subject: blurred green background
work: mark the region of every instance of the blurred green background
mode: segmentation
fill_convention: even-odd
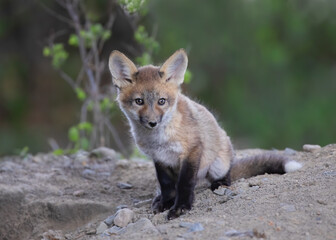
[[[154,64],[160,64],[177,49],[185,47],[189,56],[189,69],[193,76],[191,82],[183,87],[188,96],[199,101],[213,111],[238,148],[247,147],[276,148],[281,149],[287,147],[298,149],[305,143],[311,143],[323,145],[336,142],[336,1],[294,0],[290,1],[278,0],[238,0],[222,1],[218,0],[200,1],[191,0],[149,1],[141,14],[129,13],[115,1],[87,1],[96,14],[104,17],[107,4],[117,17],[112,28],[112,36],[104,48],[102,56],[108,61],[108,55],[112,50],[117,49],[124,52],[133,59],[143,54],[146,49],[134,40],[134,33],[139,25],[144,25],[150,35],[156,39],[160,46],[153,54]],[[45,11],[37,1],[0,0],[0,155],[16,153],[27,145],[30,152],[50,151],[49,139],[55,139],[61,147],[66,147],[68,140],[67,136],[69,127],[78,122],[80,103],[72,91],[51,66],[50,59],[43,57],[42,50],[49,36],[60,29],[71,31],[68,26]],[[111,118],[119,133],[125,146],[129,148],[132,144],[125,119],[117,109]],[[70,75],[78,71],[79,59],[75,50],[70,50],[70,57],[66,63],[66,69]],[[42,1],[57,13],[64,14],[62,9],[52,1]],[[110,84],[110,75],[106,69],[103,85]],[[60,42],[68,40],[60,38]]]

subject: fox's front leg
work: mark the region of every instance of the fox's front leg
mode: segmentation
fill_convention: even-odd
[[[173,175],[173,171],[167,167],[163,166],[159,163],[155,161],[154,160],[155,165],[156,173],[158,181],[159,181],[161,192],[159,195],[155,197],[152,203],[152,210],[155,214],[156,213],[162,212],[169,209],[174,205],[176,193],[176,181]]]
[[[186,159],[182,164],[177,184],[176,196],[174,204],[168,213],[168,220],[173,219],[178,217],[186,211],[191,209],[194,198],[194,190],[197,180],[197,175],[199,167],[199,159]]]

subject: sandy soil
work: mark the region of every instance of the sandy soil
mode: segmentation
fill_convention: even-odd
[[[153,164],[149,161],[118,159],[117,154],[103,154],[98,157],[89,157],[88,153],[82,152],[73,156],[55,156],[51,154],[40,154],[23,158],[17,157],[6,157],[0,160],[0,239],[161,239],[288,239],[336,239],[336,146],[334,143],[314,152],[299,152],[288,150],[282,153],[304,164],[300,171],[283,175],[264,175],[236,181],[223,195],[217,195],[202,185],[198,187],[193,209],[185,215],[171,221],[165,220],[166,213],[153,215],[150,210],[150,200],[154,197],[156,190],[156,182]],[[131,224],[120,233],[110,236],[96,233],[96,229],[103,220],[114,214],[120,205],[126,205],[136,213],[132,221],[139,224]],[[264,150],[249,150],[237,151],[237,156],[250,155]],[[127,183],[132,185],[132,189],[121,189],[119,183]],[[189,226],[198,226],[193,231]],[[146,222],[143,218],[151,220]]]

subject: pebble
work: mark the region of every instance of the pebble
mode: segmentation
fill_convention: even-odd
[[[179,226],[184,228],[188,228],[189,232],[196,232],[203,231],[204,229],[204,228],[201,223],[194,223],[184,222],[180,222]]]
[[[123,159],[122,160],[118,160],[116,163],[116,166],[120,168],[126,169],[129,168],[130,163],[129,165],[129,160]]]
[[[280,208],[283,210],[284,210],[288,212],[292,212],[296,211],[296,209],[294,205],[284,205]]]
[[[307,152],[314,152],[322,148],[321,147],[320,145],[314,145],[306,144],[304,145],[303,146],[303,150]]]
[[[112,160],[116,159],[117,155],[116,151],[112,149],[105,147],[99,147],[99,148],[92,150],[89,156],[92,157],[105,158],[105,160]]]
[[[222,187],[218,187],[220,188],[214,190],[214,193],[221,196],[225,195],[228,196],[233,197],[231,196],[237,195],[229,189],[221,186]]]
[[[289,148],[285,148],[284,153],[288,155],[293,155],[297,153],[297,151],[293,149]]]
[[[118,210],[114,219],[114,223],[116,226],[123,227],[127,226],[132,220],[134,216],[134,212],[131,210],[127,208],[122,209]]]
[[[225,232],[225,235],[228,237],[243,237],[247,236],[252,238],[253,237],[254,237],[253,231],[252,230],[246,231],[228,230],[230,231]]]
[[[78,190],[74,192],[73,191],[73,195],[77,197],[81,197],[81,196],[85,195],[85,191],[83,190]]]
[[[153,224],[157,225],[159,224],[166,223],[167,219],[166,221],[167,217],[167,212],[163,212],[161,213],[155,214],[152,219]]]
[[[120,234],[137,233],[141,232],[144,233],[160,233],[148,218],[140,218],[139,220],[134,223],[130,223],[127,227],[122,229],[120,232]]]
[[[133,187],[133,185],[127,183],[121,182],[120,181],[117,185],[118,188],[123,189],[132,189]]]
[[[65,238],[62,231],[60,230],[50,230],[47,232],[43,233],[42,238],[41,240],[65,240]]]
[[[89,179],[93,179],[93,178],[96,174],[97,173],[93,170],[89,169],[86,169],[82,171],[81,175],[85,178]]]
[[[249,188],[252,190],[257,190],[261,187],[257,186],[253,186]]]
[[[322,200],[317,200],[317,204],[318,203],[322,205],[327,205],[327,202],[326,202]]]
[[[140,208],[141,207],[151,203],[152,201],[152,199],[148,199],[146,200],[140,201],[136,203],[134,203],[134,207]]]
[[[107,217],[104,221],[105,224],[109,226],[111,226],[112,225],[114,221],[115,215],[110,215],[112,216]]]
[[[218,195],[223,196],[225,194],[226,188],[219,187],[219,188],[214,190],[214,193]]]
[[[121,209],[128,208],[128,205],[118,205],[116,208],[117,211]]]
[[[96,234],[96,229],[94,228],[90,228],[88,229],[87,229],[85,233],[87,234],[85,235],[92,235]]]
[[[117,226],[112,226],[114,227],[109,228],[104,231],[102,235],[104,236],[108,236],[115,235],[119,234],[120,230],[121,230],[123,229]]]
[[[96,234],[100,234],[103,233],[107,228],[108,230],[108,226],[103,222],[101,222],[96,231]]]

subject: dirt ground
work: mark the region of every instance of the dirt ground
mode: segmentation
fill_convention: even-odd
[[[202,184],[196,189],[195,203],[191,211],[175,220],[167,221],[165,217],[167,213],[153,215],[150,210],[150,202],[156,192],[156,179],[152,162],[138,159],[134,160],[119,159],[115,153],[104,153],[89,157],[89,153],[82,152],[72,156],[55,156],[51,154],[39,154],[34,156],[18,157],[5,157],[0,160],[0,239],[48,239],[52,240],[63,239],[221,239],[331,239],[336,239],[336,143],[313,152],[299,152],[289,149],[279,152],[302,163],[303,167],[300,171],[283,175],[263,175],[234,182],[224,195],[215,194]],[[120,232],[109,236],[97,232],[98,227],[104,219],[114,214],[124,204],[136,214],[131,223]],[[250,155],[264,150],[254,149],[237,151],[238,156]]]

